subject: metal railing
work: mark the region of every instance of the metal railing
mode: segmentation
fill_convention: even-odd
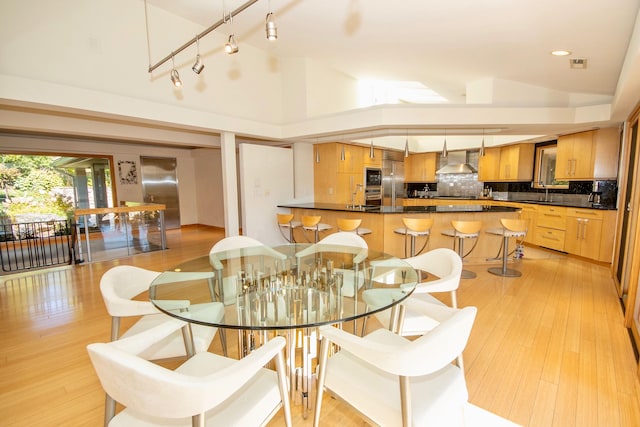
[[[3,272],[11,272],[73,263],[73,258],[76,233],[70,220],[51,220],[47,221],[22,223],[6,223],[0,224],[0,260]]]

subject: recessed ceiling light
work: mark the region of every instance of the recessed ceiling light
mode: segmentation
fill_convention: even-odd
[[[555,50],[551,52],[552,55],[557,56],[566,56],[571,54],[571,52],[566,50]]]

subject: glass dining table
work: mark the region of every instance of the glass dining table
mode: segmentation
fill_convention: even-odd
[[[286,356],[292,401],[302,403],[305,419],[310,405],[308,393],[319,341],[316,327],[329,324],[353,328],[354,333],[358,333],[358,320],[362,319],[361,326],[369,315],[384,310],[392,310],[392,324],[381,326],[394,328],[400,320],[398,305],[412,293],[418,278],[417,272],[402,259],[362,247],[321,244],[291,244],[274,247],[258,246],[212,253],[182,263],[160,274],[152,283],[149,290],[151,302],[164,313],[187,322],[219,328],[223,349],[226,355],[227,330],[238,330],[238,357],[243,357],[275,335],[283,335],[287,339]],[[377,300],[374,307],[363,302],[363,293],[371,289],[386,289]],[[224,314],[211,315],[212,310],[197,310],[199,306],[213,303],[224,304]]]

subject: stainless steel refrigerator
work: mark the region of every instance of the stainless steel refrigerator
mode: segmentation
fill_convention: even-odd
[[[382,165],[382,206],[403,207],[403,201],[406,196],[404,181],[404,156],[402,152],[384,151]]]

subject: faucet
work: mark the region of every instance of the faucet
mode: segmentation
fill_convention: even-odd
[[[356,184],[354,189],[351,194],[351,205],[347,207],[349,208],[354,209],[356,208],[355,200],[357,193],[359,189],[363,188],[363,184]]]
[[[544,188],[545,190],[545,197],[544,201],[546,202],[550,201],[548,199],[548,188],[546,184],[545,186],[545,183],[541,181],[540,180],[538,184]]]

